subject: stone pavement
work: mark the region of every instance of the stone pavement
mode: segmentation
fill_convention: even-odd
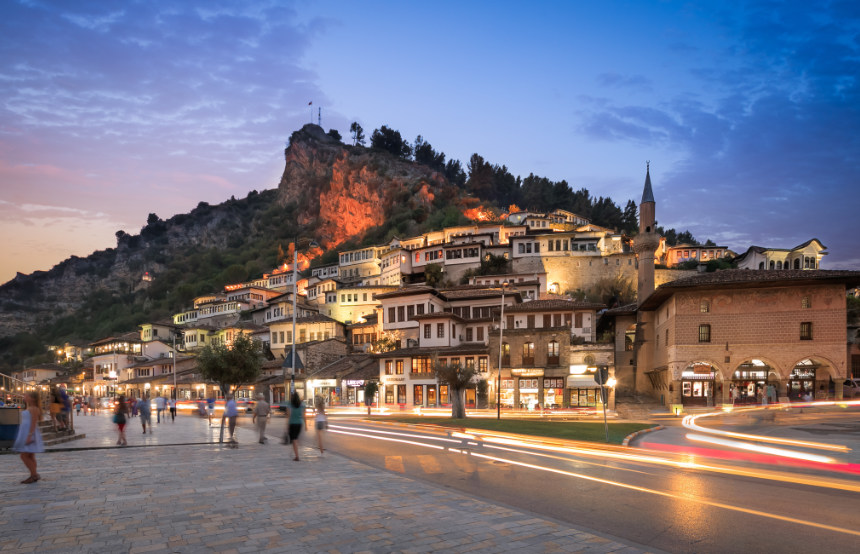
[[[292,461],[290,452],[273,438],[268,445],[257,444],[249,417],[240,417],[239,449],[229,449],[214,443],[218,433],[205,420],[187,414],[157,425],[154,432],[143,435],[138,419],[130,418],[127,430],[129,448],[114,447],[116,436],[108,414],[77,418],[76,427],[88,437],[37,456],[42,480],[32,485],[18,484],[27,474],[17,455],[0,455],[0,552],[487,552],[644,552],[642,548],[551,520],[365,466],[336,455],[321,456],[310,447],[314,436],[306,437],[299,462]],[[284,418],[276,418],[269,423],[270,438],[280,434]]]

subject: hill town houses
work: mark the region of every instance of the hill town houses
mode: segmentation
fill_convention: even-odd
[[[273,402],[283,402],[291,380],[301,397],[323,397],[331,406],[363,404],[365,382],[379,382],[378,402],[392,409],[419,409],[450,404],[449,389],[434,373],[435,363],[476,368],[476,377],[466,393],[466,407],[494,407],[499,398],[502,408],[592,410],[602,403],[594,375],[604,369],[609,375],[609,407],[614,410],[617,401],[640,394],[677,407],[756,401],[771,383],[785,400],[806,396],[841,398],[843,380],[860,376],[860,349],[847,330],[846,293],[860,285],[860,272],[819,270],[826,247],[814,238],[792,249],[753,247],[738,257],[725,246],[669,245],[655,230],[656,203],[646,171],[638,234],[633,239],[566,211],[511,213],[503,223],[459,226],[338,253],[337,263],[296,272],[286,264],[249,283],[236,283],[197,298],[167,321],[142,322],[136,331],[104,338],[73,350],[90,354],[80,374],[54,377],[80,393],[97,396],[173,394],[191,400],[221,395],[196,371],[195,354],[206,345],[229,344],[242,333],[262,342],[266,358],[259,382],[238,391],[239,397],[264,392]],[[637,302],[627,305],[611,305],[579,300],[583,292],[608,281],[636,284]],[[677,269],[678,264],[735,257],[737,268],[712,272]],[[505,259],[507,274],[481,275],[481,262]],[[440,276],[434,287],[424,278],[433,270]],[[19,375],[33,380],[38,368],[29,368]]]

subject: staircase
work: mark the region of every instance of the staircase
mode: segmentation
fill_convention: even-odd
[[[85,438],[87,436],[83,433],[78,434],[73,430],[55,431],[53,425],[50,421],[43,421],[39,423],[39,429],[42,435],[45,447],[55,446],[64,443]]]

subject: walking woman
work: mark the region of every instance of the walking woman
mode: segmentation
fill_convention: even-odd
[[[323,440],[323,433],[327,428],[327,418],[325,412],[325,402],[324,398],[318,396],[315,400],[315,427],[319,451],[320,451],[321,455],[324,453]]]
[[[125,397],[126,396],[122,395],[119,398],[116,406],[113,421],[117,424],[118,434],[118,438],[117,445],[127,445],[125,433],[125,427],[127,420],[128,408]]]
[[[294,451],[294,461],[299,461],[298,441],[303,425],[306,430],[305,411],[305,406],[296,392],[293,392],[290,401],[290,407],[288,431],[288,435]]]
[[[40,476],[37,472],[37,464],[35,454],[45,452],[44,443],[38,425],[42,418],[42,411],[39,405],[38,395],[34,391],[30,391],[25,394],[26,408],[22,411],[18,434],[12,448],[15,451],[20,453],[21,460],[30,472],[30,476],[20,483],[29,484],[40,480]]]

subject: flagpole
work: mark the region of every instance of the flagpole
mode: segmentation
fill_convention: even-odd
[[[313,111],[312,102],[311,100],[308,104],[308,105],[310,108],[310,123],[313,124]]]

